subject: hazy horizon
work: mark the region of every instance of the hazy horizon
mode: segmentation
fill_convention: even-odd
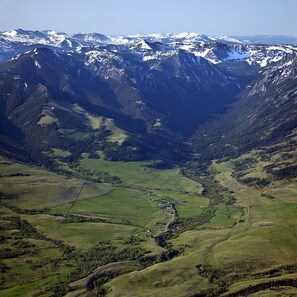
[[[57,33],[62,33],[70,35],[79,34],[91,34],[93,33],[100,34],[108,36],[126,36],[143,35],[164,34],[170,34],[177,35],[183,33],[196,33],[200,35],[211,36],[219,36],[238,37],[242,37],[240,38],[249,37],[280,37],[297,38],[297,35],[273,34],[256,34],[258,35],[253,34],[249,35],[243,34],[232,35],[234,34],[206,34],[202,32],[191,31],[169,32],[149,32],[143,33],[121,34],[105,34],[104,32],[98,31],[79,31],[68,33],[70,32],[64,31],[59,31],[53,30],[50,28],[43,29],[43,28],[39,29],[25,28],[11,28],[7,30],[2,30],[0,31],[1,33],[15,30],[34,31],[46,32],[47,31],[53,31]]]

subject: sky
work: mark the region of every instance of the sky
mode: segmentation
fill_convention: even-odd
[[[142,33],[169,33],[192,32],[210,35],[284,35],[297,36],[297,0],[0,0],[0,31],[15,29],[46,30],[48,29],[68,33],[85,32],[96,32],[108,35],[122,35]]]

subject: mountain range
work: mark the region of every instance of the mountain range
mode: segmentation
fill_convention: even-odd
[[[227,37],[209,37],[195,33],[138,35],[123,37],[109,37],[98,33],[69,35],[50,31],[35,31],[14,30],[0,33],[1,116],[1,147],[8,152],[18,152],[32,159],[41,158],[54,145],[62,149],[70,147],[74,157],[76,148],[88,146],[93,153],[100,147],[107,151],[111,148],[115,159],[133,159],[151,158],[165,147],[177,147],[170,152],[178,151],[184,141],[194,134],[200,125],[227,111],[233,103],[239,101],[236,106],[248,98],[247,106],[240,109],[242,125],[242,129],[255,130],[265,135],[267,132],[255,127],[255,123],[262,122],[262,116],[271,110],[272,101],[279,115],[285,112],[293,113],[281,119],[276,115],[279,125],[271,119],[271,126],[264,128],[277,131],[286,125],[294,129],[295,113],[296,47],[292,45],[260,45],[247,43]],[[124,132],[125,137],[119,141],[105,141],[109,139],[117,139],[113,136],[115,128],[109,128],[114,127]],[[272,93],[278,97],[279,85],[287,89],[282,93],[282,99],[264,99]],[[252,110],[255,94],[261,98],[256,111]],[[252,129],[245,121],[251,117]],[[246,142],[248,133],[244,133]]]

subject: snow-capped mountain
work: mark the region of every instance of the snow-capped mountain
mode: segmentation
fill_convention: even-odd
[[[92,48],[92,51],[109,51],[113,52],[118,51],[129,51],[141,56],[144,61],[158,59],[163,56],[166,52],[182,50],[191,53],[196,56],[204,58],[215,64],[221,63],[227,61],[241,60],[251,64],[255,64],[264,67],[273,63],[277,62],[288,55],[295,55],[297,51],[297,47],[288,45],[270,46],[272,45],[256,45],[225,36],[212,37],[191,32],[190,33],[170,34],[142,34],[126,36],[107,36],[97,33],[79,33],[70,35],[65,33],[60,33],[53,31],[30,31],[19,29],[0,33],[0,61],[8,60],[19,54],[37,47],[51,47],[59,51],[78,52],[85,51],[85,48]]]

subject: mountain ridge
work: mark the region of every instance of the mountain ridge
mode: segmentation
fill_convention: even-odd
[[[156,51],[163,51],[183,49],[192,53],[197,56],[201,56],[207,59],[213,63],[218,63],[222,62],[222,57],[213,52],[212,46],[217,47],[219,51],[221,46],[226,48],[221,51],[229,50],[223,58],[223,60],[229,60],[244,59],[251,63],[266,63],[261,60],[257,59],[260,53],[267,50],[274,53],[265,55],[266,59],[269,55],[276,56],[281,56],[289,52],[296,51],[295,46],[268,47],[264,45],[254,45],[226,37],[209,37],[205,35],[200,35],[196,33],[166,34],[143,34],[127,36],[110,37],[97,33],[84,33],[70,35],[63,33],[58,33],[50,30],[44,31],[28,31],[19,29],[0,33],[0,58],[2,61],[10,59],[16,55],[32,49],[39,46],[48,46],[57,49],[73,52],[79,51],[83,48],[87,47],[114,46],[114,50],[137,50],[137,44],[144,45],[147,41],[153,44],[155,48],[150,48],[147,44],[145,48],[140,48],[144,53],[151,50]]]
[[[231,104],[243,97],[243,93],[251,99],[253,94],[261,94],[260,90],[267,91],[265,86],[276,85],[282,77],[295,77],[295,70],[288,71],[296,64],[297,47],[291,46],[245,44],[234,40],[215,39],[195,33],[165,34],[141,34],[113,39],[98,33],[66,35],[52,31],[37,31],[15,30],[0,34],[0,53],[8,52],[13,57],[0,63],[0,73],[11,86],[4,85],[2,93],[3,116],[7,116],[6,125],[13,130],[12,126],[17,125],[22,131],[31,120],[36,118],[30,129],[38,131],[37,135],[43,135],[42,130],[47,129],[55,140],[56,145],[66,148],[65,144],[71,142],[72,147],[78,141],[76,136],[87,131],[86,138],[92,138],[94,133],[101,139],[111,133],[105,125],[99,126],[101,133],[90,130],[90,118],[94,117],[98,121],[112,121],[114,126],[125,132],[124,142],[111,144],[107,141],[103,146],[107,147],[112,146],[113,151],[118,153],[123,146],[131,159],[131,154],[147,156],[145,147],[140,142],[147,138],[161,137],[165,142],[175,144],[182,139],[186,141],[201,125],[213,118],[215,114],[225,113]],[[19,111],[30,101],[30,96],[35,98],[38,109],[34,108],[37,113],[33,115],[25,108],[28,119],[20,115]],[[31,147],[37,154],[41,147],[46,150],[50,149],[45,138],[36,148]],[[2,131],[5,135],[3,145],[7,145],[7,138],[14,138],[13,133]],[[149,147],[154,151],[159,151],[153,141]],[[24,103],[20,102],[19,94],[23,94]],[[272,81],[269,76],[275,76],[278,80]],[[36,90],[30,95],[26,95],[29,90]],[[63,145],[57,139],[67,140]],[[137,150],[132,143],[138,143]],[[83,110],[78,112],[76,105]],[[266,75],[266,84],[262,81]],[[138,142],[138,133],[142,140]],[[28,147],[33,146],[27,141]],[[76,37],[71,41],[71,35]],[[257,79],[261,86],[257,86]],[[96,151],[94,146],[92,154]]]

